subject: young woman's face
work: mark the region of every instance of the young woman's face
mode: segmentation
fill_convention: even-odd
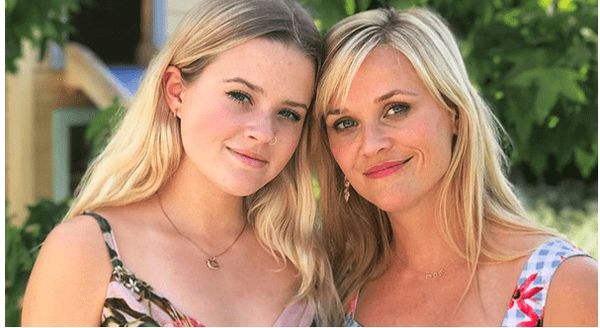
[[[261,38],[251,40],[222,53],[209,64],[192,83],[183,86],[180,96],[180,106],[169,104],[181,120],[181,135],[184,152],[183,161],[191,161],[200,176],[232,195],[243,196],[252,194],[277,176],[289,161],[299,143],[305,118],[313,96],[315,69],[313,61],[294,46]],[[169,86],[167,81],[167,94]]]
[[[369,54],[362,64],[352,82],[346,102],[342,104],[333,104],[326,118],[327,133],[332,153],[335,159],[355,190],[365,198],[383,210],[390,212],[402,211],[424,202],[431,206],[430,200],[450,163],[454,125],[454,115],[447,110],[431,96],[407,58],[399,52],[389,47],[378,47]]]

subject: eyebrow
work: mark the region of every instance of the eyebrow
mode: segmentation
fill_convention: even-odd
[[[239,77],[237,77],[233,78],[224,80],[224,82],[232,83],[232,82],[236,83],[240,83],[245,85],[253,91],[260,92],[258,93],[265,94],[264,89],[256,85],[251,83],[248,81],[244,79]]]
[[[418,96],[418,93],[408,90],[399,89],[395,89],[375,99],[374,103],[379,103],[384,101],[394,96],[399,94],[413,96]],[[343,109],[332,109],[325,114],[325,118],[331,115],[338,115],[342,113]]]
[[[308,111],[308,106],[305,104],[289,100],[287,100],[283,103],[291,107],[298,107],[302,108],[306,111]]]
[[[239,77],[224,80],[224,82],[231,83],[240,83],[245,85],[253,91],[257,92],[264,95],[265,93],[264,89],[244,79]],[[302,108],[308,111],[308,105],[298,102],[290,100],[285,100],[284,104],[291,107],[297,107]]]
[[[376,104],[377,103],[382,102],[394,96],[399,94],[413,96],[419,96],[416,92],[408,90],[399,89],[395,89],[375,99]]]
[[[341,114],[342,110],[343,109],[333,109],[331,110],[326,112],[325,117],[326,119],[329,116],[333,115],[337,115]]]

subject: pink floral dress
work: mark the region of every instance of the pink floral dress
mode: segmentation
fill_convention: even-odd
[[[543,321],[544,311],[548,289],[552,278],[557,269],[563,261],[571,257],[578,256],[589,256],[586,252],[578,248],[571,243],[559,238],[552,238],[541,244],[531,255],[525,264],[516,285],[510,300],[501,325],[503,327],[535,327],[543,326]],[[355,297],[351,300],[345,324],[346,327],[361,327],[363,326],[354,319],[358,298],[358,292]]]
[[[150,284],[138,278],[126,268],[120,258],[114,236],[108,221],[96,213],[89,212],[84,214],[94,217],[100,226],[113,268],[112,275],[107,290],[101,318],[101,326],[126,326],[130,327],[141,326],[165,326],[178,327],[187,326],[202,327],[206,326],[201,321],[183,313],[169,300],[155,291]],[[287,306],[279,316],[273,326],[308,326],[312,323],[315,311],[304,302],[297,302]]]

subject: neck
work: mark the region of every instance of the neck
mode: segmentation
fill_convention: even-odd
[[[434,197],[435,201],[431,199],[422,202],[410,208],[395,212],[388,212],[393,231],[394,242],[392,247],[395,260],[391,262],[395,266],[423,272],[436,270],[457,259],[458,255],[455,251],[451,249],[438,224],[441,219],[437,210],[438,199]]]
[[[164,210],[180,231],[185,231],[190,238],[198,237],[204,240],[220,240],[238,234],[246,219],[243,207],[243,197],[231,195],[224,192],[196,170],[192,163],[184,158],[181,162],[179,167],[163,188],[159,191],[160,197]]]

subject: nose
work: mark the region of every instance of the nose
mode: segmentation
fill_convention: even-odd
[[[390,132],[385,130],[385,128],[375,122],[364,126],[364,130],[362,144],[361,148],[362,152],[365,156],[370,156],[375,155],[392,147],[392,143],[391,138],[389,135]]]
[[[273,124],[273,119],[269,115],[257,114],[255,117],[251,118],[247,125],[246,123],[244,133],[246,137],[256,142],[260,143],[264,143],[273,144],[273,140],[276,140],[275,132]]]

